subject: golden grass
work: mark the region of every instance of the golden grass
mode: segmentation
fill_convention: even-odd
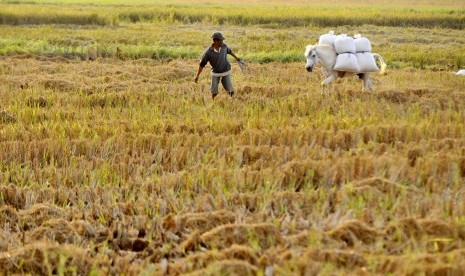
[[[371,38],[375,50],[389,62],[387,75],[371,75],[377,91],[361,94],[358,78],[337,80],[333,94],[321,97],[321,70],[310,74],[304,70],[303,48],[327,29],[299,24],[308,9],[327,10],[316,1],[247,1],[247,17],[237,17],[244,9],[242,0],[231,5],[228,20],[243,20],[218,26],[220,18],[196,18],[219,5],[220,1],[170,2],[138,0],[125,7],[115,0],[102,2],[96,7],[86,0],[66,0],[43,6],[32,16],[37,4],[19,5],[14,1],[0,2],[1,10],[26,23],[31,18],[83,25],[88,23],[114,25],[124,22],[119,28],[76,25],[2,26],[0,33],[0,152],[0,267],[5,274],[107,274],[190,275],[401,274],[463,274],[465,233],[465,138],[465,79],[451,73],[463,65],[463,29],[426,28],[347,25],[334,27],[337,33],[361,32]],[[234,99],[221,92],[214,102],[210,99],[208,74],[203,74],[198,85],[193,82],[199,58],[212,32],[219,29],[227,35],[230,46],[250,63],[244,73],[233,63]],[[368,19],[378,12],[404,11],[398,19],[428,21],[428,13],[446,20],[463,18],[460,1],[393,1],[375,0],[368,2],[378,7],[367,12]],[[177,11],[155,23],[128,24],[121,14],[136,16],[156,14],[147,4],[160,4],[160,11]],[[352,5],[347,14],[342,7],[326,21],[333,24],[338,16],[369,11],[358,1],[336,1],[339,6]],[[271,11],[267,17],[299,26],[290,29],[261,23],[263,11]],[[195,24],[183,24],[188,16],[199,21]],[[63,14],[61,18],[45,18],[53,14]]]
[[[373,76],[378,91],[361,94],[357,79],[343,79],[337,83],[335,93],[327,97],[320,97],[320,73],[308,74],[301,63],[277,64],[252,64],[245,75],[233,67],[237,94],[232,100],[223,93],[212,103],[208,90],[208,78],[205,74],[197,86],[192,80],[197,64],[194,60],[173,61],[101,59],[95,62],[24,56],[4,58],[0,65],[9,71],[1,76],[2,108],[13,120],[3,120],[0,125],[0,196],[0,237],[10,237],[0,243],[2,267],[12,273],[102,272],[123,273],[214,274],[218,272],[252,274],[274,271],[278,273],[421,273],[431,271],[460,274],[465,236],[465,206],[461,199],[465,193],[462,184],[465,176],[463,112],[465,80],[445,71],[406,69],[390,70],[386,76]]]

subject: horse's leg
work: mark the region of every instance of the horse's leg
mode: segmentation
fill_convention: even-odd
[[[327,83],[329,84],[322,84],[322,95],[324,95],[328,94],[328,95],[332,93],[333,86],[332,83]]]
[[[323,96],[327,94],[328,86],[328,85],[321,83],[322,89],[321,95],[323,95]]]
[[[335,80],[336,78],[335,74],[331,75],[327,78],[321,83],[323,87],[322,95],[323,95],[327,94],[325,92],[325,87],[329,87],[328,88],[329,93],[331,89],[331,82]]]
[[[363,73],[358,73],[356,74],[361,82],[361,91],[364,92],[365,90],[365,80],[364,78],[365,74]]]
[[[366,73],[365,75],[366,87],[368,90],[372,91],[374,90],[374,86],[371,81],[370,78],[370,73]]]
[[[331,74],[324,66],[322,72],[322,73],[325,79],[321,84],[322,86],[322,90],[321,95],[325,95],[326,94],[327,86],[324,82],[326,81]]]
[[[370,79],[367,80],[368,84],[368,88],[370,91],[374,91],[374,86],[371,81]]]
[[[373,89],[374,87],[369,78],[369,73],[364,73],[359,75],[359,76],[362,80],[362,92],[364,92],[368,90],[373,91]]]

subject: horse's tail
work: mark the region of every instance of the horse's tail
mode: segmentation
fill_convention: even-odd
[[[387,66],[382,57],[382,56],[376,53],[373,53],[373,56],[377,58],[378,58],[379,62],[380,62],[381,68],[379,74],[383,75],[384,73],[385,75],[385,70]]]

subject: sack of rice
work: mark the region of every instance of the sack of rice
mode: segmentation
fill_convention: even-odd
[[[365,37],[361,37],[360,33],[359,35],[355,35],[355,39],[354,40],[356,51],[357,53],[362,52],[371,52],[371,44],[370,40]]]
[[[357,61],[356,55],[351,53],[343,53],[338,55],[336,59],[336,63],[333,69],[337,71],[356,72],[360,72],[359,67]]]
[[[328,34],[321,35],[319,38],[319,45],[325,44],[326,45],[330,45],[334,47],[334,42],[338,36],[334,35],[334,31],[330,31]]]
[[[378,72],[380,68],[378,68],[374,57],[372,53],[368,52],[365,52],[361,53],[356,53],[356,57],[360,72]]]
[[[355,43],[353,38],[345,35],[341,35],[337,37],[334,43],[335,51],[336,49],[337,54],[348,53],[356,53]]]

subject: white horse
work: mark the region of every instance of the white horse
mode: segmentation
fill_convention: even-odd
[[[331,90],[331,82],[338,78],[346,77],[355,74],[362,80],[362,91],[369,90],[373,91],[374,87],[369,78],[370,73],[365,72],[361,72],[355,73],[351,72],[337,71],[333,70],[334,66],[336,62],[337,54],[334,47],[330,45],[321,44],[319,45],[310,45],[306,46],[306,50],[304,54],[307,60],[306,69],[308,72],[312,72],[313,68],[319,63],[323,66],[323,72],[326,79],[322,83],[323,88],[322,93],[323,95],[326,94],[325,88],[327,87],[330,92]],[[380,54],[372,53],[375,58],[378,58],[381,66],[380,74],[384,74],[386,64]]]

